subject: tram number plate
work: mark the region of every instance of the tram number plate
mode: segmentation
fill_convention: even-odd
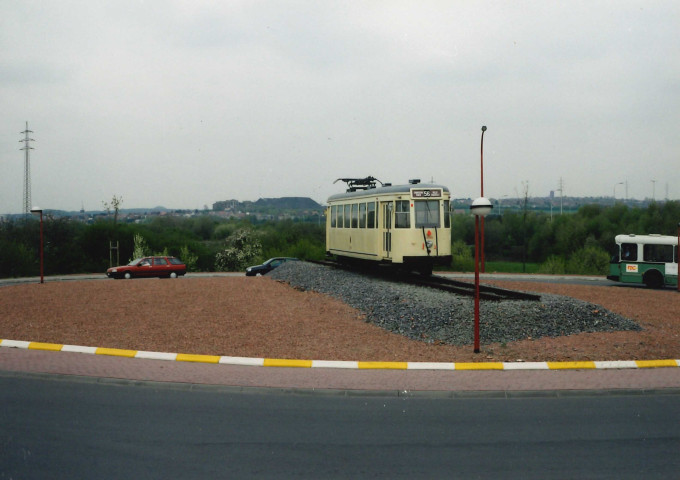
[[[442,189],[412,189],[411,193],[413,198],[442,198]]]

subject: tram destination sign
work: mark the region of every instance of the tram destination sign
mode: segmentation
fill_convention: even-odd
[[[411,194],[412,198],[416,199],[425,198],[442,198],[442,189],[438,188],[422,188],[420,189],[412,189]]]

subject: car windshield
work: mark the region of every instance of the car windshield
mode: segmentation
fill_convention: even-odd
[[[128,266],[133,266],[137,265],[141,262],[142,258],[137,258],[129,263]]]

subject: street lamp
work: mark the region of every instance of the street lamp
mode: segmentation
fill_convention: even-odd
[[[614,185],[613,194],[614,198],[614,202],[616,202],[616,188],[618,185],[622,185],[624,184],[623,182],[619,182]]]
[[[480,154],[481,190],[480,194],[481,198],[484,198],[484,182],[483,175],[484,177],[483,162],[483,146],[484,134],[487,129],[486,125],[481,127],[482,132],[481,139]],[[484,216],[482,216],[481,223],[481,270],[483,274],[485,271],[485,262],[484,253],[485,249],[484,246],[485,240],[484,229],[485,225]]]
[[[40,219],[40,284],[44,283],[44,252],[43,229],[43,210],[40,208],[35,206],[31,208],[30,213],[38,215],[39,213]]]
[[[479,252],[480,248],[479,241],[479,233],[480,217],[482,217],[482,222],[484,217],[490,213],[493,207],[490,201],[484,196],[474,200],[470,208],[471,213],[475,215],[475,294],[474,317],[474,353],[480,353],[479,311],[480,309],[479,300],[479,267],[480,259]]]

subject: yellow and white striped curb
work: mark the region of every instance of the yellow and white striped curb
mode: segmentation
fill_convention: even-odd
[[[615,361],[536,362],[452,362],[448,363],[422,362],[341,361],[258,358],[155,352],[58,344],[0,339],[0,346],[33,350],[70,352],[131,358],[152,359],[158,360],[248,366],[313,368],[402,370],[460,370],[464,371],[477,370],[555,370],[606,369],[630,369],[672,367],[680,367],[680,359]]]

